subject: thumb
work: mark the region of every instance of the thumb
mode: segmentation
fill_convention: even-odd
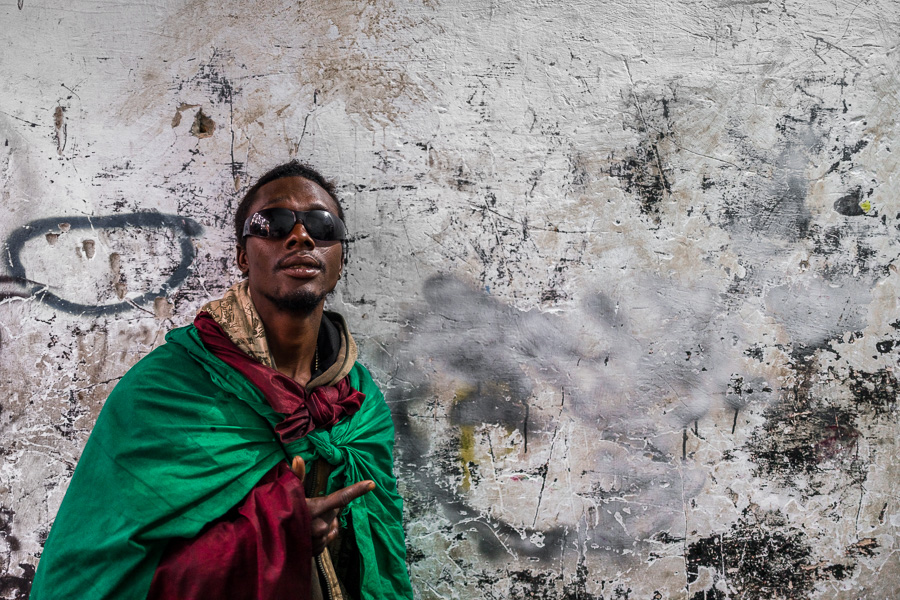
[[[306,470],[305,463],[302,457],[298,455],[293,458],[291,466],[292,471],[302,482],[305,478]]]

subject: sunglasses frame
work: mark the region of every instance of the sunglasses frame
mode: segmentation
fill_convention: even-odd
[[[338,241],[345,241],[347,236],[346,226],[338,216],[326,210],[296,211],[286,208],[269,208],[255,212],[245,220],[242,237],[253,236],[265,239],[280,240],[288,236],[295,226],[299,223],[303,224],[309,236],[319,242]],[[311,217],[319,219],[325,216],[331,221],[335,237],[331,238],[314,235],[309,226],[307,219]],[[282,214],[291,213],[293,217],[293,222],[288,230],[281,236],[270,233],[273,223],[273,215],[276,211]],[[259,229],[266,226],[265,234]],[[318,225],[313,225],[313,229],[317,229]],[[257,231],[252,231],[255,227]]]

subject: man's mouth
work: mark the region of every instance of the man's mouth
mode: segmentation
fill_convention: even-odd
[[[295,255],[279,260],[276,266],[280,270],[284,271],[289,275],[300,277],[312,277],[324,270],[324,265],[314,257],[306,255]]]

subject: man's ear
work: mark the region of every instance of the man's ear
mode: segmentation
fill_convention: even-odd
[[[243,245],[236,245],[236,262],[239,269],[244,276],[247,276],[249,270],[249,266],[246,251]]]

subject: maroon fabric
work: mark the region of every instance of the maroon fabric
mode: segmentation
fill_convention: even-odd
[[[261,390],[268,402],[276,411],[288,415],[275,429],[282,441],[286,443],[302,438],[316,428],[328,428],[345,416],[351,415],[358,411],[366,395],[350,387],[347,376],[334,386],[321,386],[309,391],[289,377],[254,360],[238,348],[228,337],[216,321],[207,312],[200,312],[193,322],[205,346],[225,363],[237,370]]]
[[[220,598],[237,599],[309,599],[312,554],[310,518],[302,483],[285,463],[280,463],[262,478],[240,505],[194,538],[170,542],[155,573],[148,596],[149,600]]]

